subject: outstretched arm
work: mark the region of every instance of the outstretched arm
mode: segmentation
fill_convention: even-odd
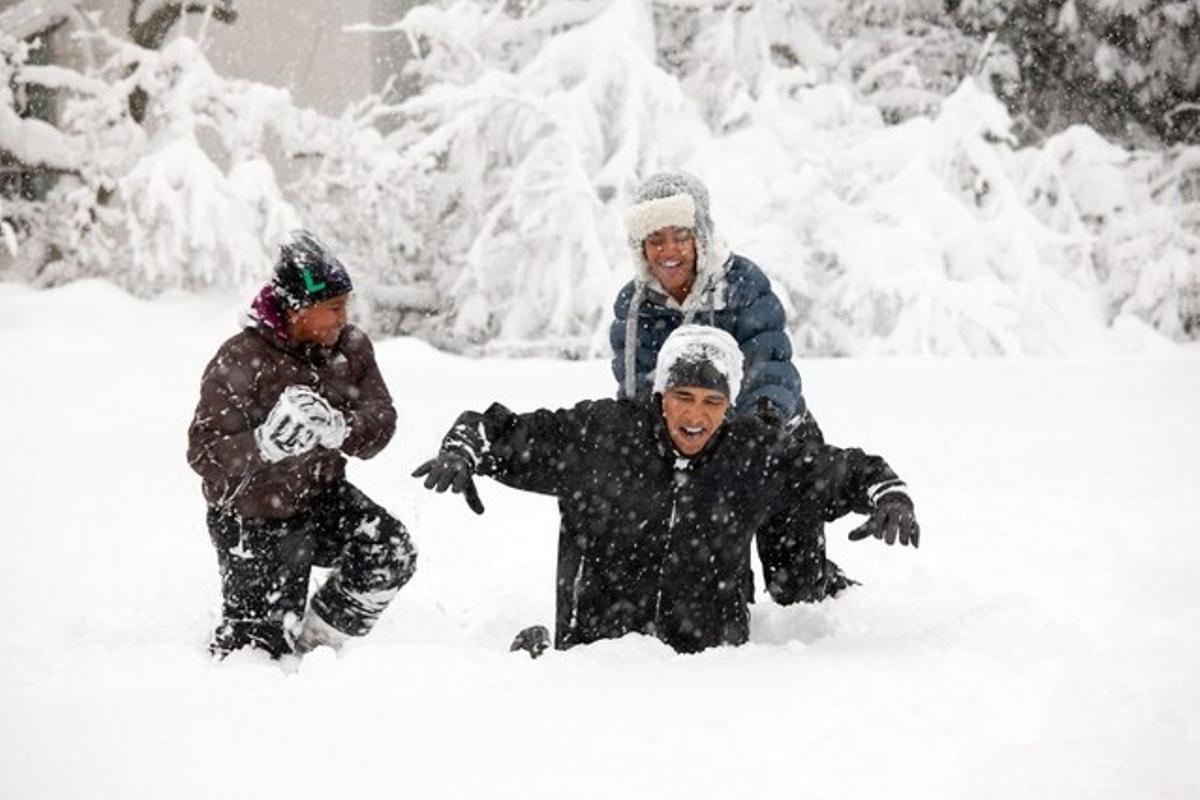
[[[919,546],[920,531],[905,484],[882,458],[855,448],[843,449],[828,445],[808,445],[800,449],[799,456],[793,454],[787,468],[789,486],[786,493],[791,497],[806,495],[819,506],[825,519],[831,521],[852,512],[869,515],[868,521],[850,533],[849,539],[856,541],[872,536],[891,544]]]
[[[917,523],[917,515],[913,512],[912,498],[908,497],[907,487],[900,480],[871,487],[871,504],[874,508],[868,520],[850,532],[850,541],[856,542],[869,536],[874,536],[893,546],[897,539],[903,545],[920,546],[920,527]]]
[[[413,477],[425,477],[425,487],[441,492],[449,488],[464,494],[469,505],[479,514],[483,510],[472,480],[474,475],[489,476],[514,488],[551,495],[559,495],[577,472],[586,443],[589,422],[597,405],[615,401],[587,401],[573,408],[554,411],[544,409],[520,415],[496,402],[483,413],[469,411],[461,414],[444,438],[438,456],[419,466]]]

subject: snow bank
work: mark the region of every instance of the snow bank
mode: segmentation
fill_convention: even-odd
[[[1200,447],[1200,351],[1133,359],[799,361],[808,397],[830,440],[882,452],[911,484],[924,531],[918,552],[846,540],[851,520],[830,531],[830,555],[864,585],[817,607],[755,606],[751,644],[686,658],[636,636],[531,660],[506,648],[519,627],[551,621],[556,511],[552,501],[481,482],[487,515],[472,515],[459,498],[426,492],[407,474],[429,455],[459,410],[500,400],[522,410],[612,392],[606,361],[470,360],[442,354],[411,338],[378,343],[379,359],[402,413],[398,438],[378,459],[351,463],[351,479],[406,521],[421,551],[419,571],[371,636],[339,657],[317,652],[292,673],[250,656],[212,665],[203,651],[217,603],[216,564],[204,527],[198,479],[184,463],[185,435],[202,367],[236,321],[245,297],[169,293],[154,302],[137,301],[101,281],[44,292],[0,283],[0,361],[9,377],[0,407],[0,496],[6,575],[0,586],[0,766],[6,797],[206,798],[399,794],[423,797],[907,797],[1186,798],[1200,793],[1200,592],[1193,573],[1200,560],[1200,493],[1193,462]]]

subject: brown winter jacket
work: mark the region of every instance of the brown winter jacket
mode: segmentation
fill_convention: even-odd
[[[209,504],[245,517],[286,518],[307,510],[311,498],[344,476],[345,454],[366,459],[382,451],[394,433],[397,412],[377,366],[371,343],[364,332],[347,324],[333,349],[297,344],[263,327],[248,327],[224,343],[204,371],[198,404],[189,431],[188,463],[202,476],[204,495]],[[268,464],[259,453],[253,430],[264,422],[284,389],[292,384],[311,387],[344,414],[349,430],[340,452],[318,446],[304,454]]]

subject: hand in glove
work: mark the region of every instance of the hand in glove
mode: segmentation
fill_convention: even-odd
[[[306,386],[292,385],[285,389],[283,395],[291,400],[305,417],[307,426],[315,433],[319,444],[329,449],[339,450],[348,433],[348,426],[342,413],[331,406],[323,396]]]
[[[552,641],[549,630],[545,626],[535,625],[520,631],[514,639],[510,647],[510,652],[525,651],[529,653],[530,657],[535,659],[542,655],[550,646]]]
[[[441,451],[437,457],[422,464],[411,475],[417,478],[425,476],[424,487],[441,493],[450,488],[456,493],[463,494],[468,505],[475,513],[482,514],[484,509],[473,480],[474,467],[468,454],[453,449]]]
[[[850,540],[856,541],[872,536],[878,539],[882,539],[889,545],[893,545],[898,538],[901,545],[911,544],[914,548],[918,547],[920,530],[916,520],[911,499],[904,492],[895,491],[885,494],[876,501],[875,510],[864,524],[849,533]]]
[[[755,402],[754,411],[755,416],[770,428],[777,431],[782,429],[784,425],[784,419],[778,408],[772,401],[765,397],[761,397]]]
[[[300,406],[296,398],[286,390],[269,413],[267,420],[253,432],[261,457],[269,463],[275,463],[288,457],[300,455],[309,451],[318,444],[318,434],[310,424],[308,415]]]

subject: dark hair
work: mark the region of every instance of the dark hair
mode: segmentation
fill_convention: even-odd
[[[729,399],[731,393],[728,378],[709,360],[705,358],[699,358],[693,359],[682,356],[670,365],[664,385],[665,389],[680,386],[689,386],[719,391]]]

